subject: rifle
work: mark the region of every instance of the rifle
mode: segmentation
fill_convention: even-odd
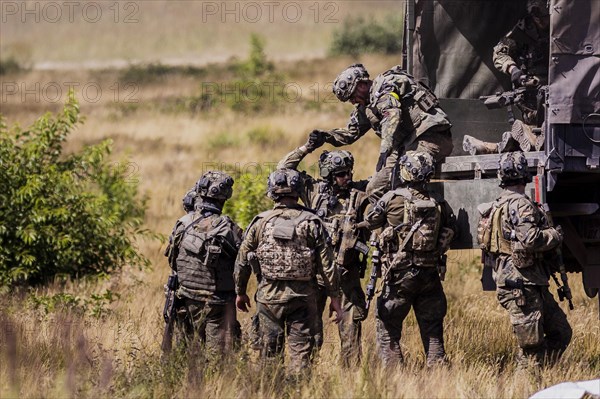
[[[506,107],[510,105],[520,103],[524,101],[524,96],[527,89],[526,87],[520,87],[516,89],[511,91],[499,92],[494,95],[486,96],[480,96],[478,100],[483,101],[485,106],[489,109],[496,109]]]
[[[374,249],[371,260],[372,268],[370,278],[366,288],[366,310],[369,311],[370,303],[374,296],[377,280],[381,273],[381,253],[376,233],[372,231],[370,239],[370,244]]]
[[[353,190],[346,205],[346,210],[342,224],[341,229],[338,229],[340,236],[337,242],[337,246],[336,251],[337,255],[336,260],[337,267],[343,267],[346,263],[346,257],[350,250],[355,250],[363,255],[364,260],[370,251],[368,245],[360,240],[360,229],[356,228],[356,210],[354,206],[358,192]],[[361,278],[364,277],[364,267],[362,267],[360,271]]]
[[[165,326],[161,348],[164,354],[169,354],[172,349],[172,339],[176,315],[177,303],[178,302],[175,293],[179,285],[176,272],[173,272],[168,278],[167,283],[165,286],[166,290],[165,295],[165,304],[163,310],[163,317],[165,321]]]

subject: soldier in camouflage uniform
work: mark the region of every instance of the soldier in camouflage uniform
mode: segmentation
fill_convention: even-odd
[[[539,150],[543,147],[544,139],[543,131],[539,133],[534,133],[533,128],[542,126],[544,118],[543,111],[539,105],[544,101],[544,93],[538,89],[548,84],[550,20],[549,12],[546,0],[528,0],[527,5],[528,14],[524,18],[520,19],[513,29],[494,47],[493,56],[494,66],[503,73],[510,75],[514,88],[526,87],[524,101],[516,104],[521,112],[523,120],[516,120],[513,125],[511,131],[504,133],[500,143],[483,142],[471,136],[466,135],[463,142],[464,150],[473,154],[481,154],[507,152],[519,150],[526,151]]]
[[[367,216],[366,222],[371,229],[384,228],[379,237],[379,244],[383,253],[382,264],[383,292],[377,299],[376,321],[377,343],[380,356],[385,364],[401,363],[403,359],[400,343],[403,323],[412,306],[415,313],[426,355],[427,366],[445,362],[445,354],[443,332],[443,320],[447,310],[447,303],[439,273],[445,265],[442,257],[448,249],[455,232],[455,220],[452,210],[445,201],[432,197],[424,186],[434,173],[434,161],[428,153],[410,151],[400,158],[400,178],[401,188],[388,192],[380,199]]]
[[[390,187],[390,175],[399,157],[408,150],[416,150],[430,153],[440,164],[452,151],[453,147],[448,117],[440,107],[437,97],[427,86],[417,81],[397,65],[370,81],[367,71],[362,64],[354,64],[343,71],[336,79],[333,85],[333,92],[341,102],[350,101],[356,108],[352,113],[346,129],[341,128],[328,131],[315,130],[312,134],[324,137],[327,142],[336,146],[348,145],[356,141],[372,128],[381,139],[380,154],[376,168],[376,172],[367,187],[370,203],[375,203]]]
[[[527,169],[527,160],[522,152],[502,154],[499,162],[498,177],[504,190],[494,203],[482,212],[486,217],[480,225],[480,242],[484,251],[485,261],[491,263],[499,302],[508,312],[519,347],[519,364],[524,365],[531,360],[537,363],[556,360],[564,351],[572,338],[572,331],[565,314],[554,299],[548,288],[548,283],[550,268],[549,260],[557,257],[556,250],[560,248],[562,240],[562,232],[551,224],[544,210],[525,194],[526,183],[532,181]]]
[[[296,375],[309,372],[310,355],[313,349],[314,321],[317,316],[316,294],[318,290],[316,278],[317,274],[322,275],[339,322],[343,316],[338,295],[339,290],[338,277],[332,261],[331,249],[326,243],[327,235],[323,223],[314,213],[298,204],[298,198],[302,190],[302,181],[298,172],[290,169],[278,169],[269,176],[267,194],[276,202],[274,209],[260,214],[254,218],[246,232],[236,261],[235,276],[238,309],[247,313],[250,301],[246,293],[248,281],[252,272],[256,274],[259,282],[256,297],[262,345],[261,355],[264,359],[277,357],[282,361],[285,339],[287,335],[291,360],[291,371]]]
[[[196,204],[196,210],[187,214],[177,221],[170,239],[170,244],[166,254],[169,258],[169,264],[178,277],[179,287],[176,293],[178,303],[176,324],[178,341],[187,346],[201,340],[212,355],[221,355],[235,343],[239,334],[239,325],[236,320],[235,297],[233,274],[234,263],[241,240],[242,230],[229,217],[221,215],[224,203],[232,194],[233,179],[225,173],[218,171],[209,171],[202,176],[193,190],[201,201],[195,201],[194,195],[189,192],[184,199],[184,208],[190,209],[192,201]]]
[[[354,229],[355,224],[363,221],[364,210],[368,204],[365,190],[368,180],[352,181],[352,175],[354,160],[352,153],[345,151],[324,151],[319,159],[320,181],[302,172],[304,189],[301,198],[306,206],[314,210],[325,223],[330,237],[336,263],[340,273],[341,299],[344,312],[344,319],[338,325],[341,344],[341,362],[344,367],[359,364],[361,351],[361,322],[367,316],[365,297],[360,280],[364,275],[368,250],[367,241],[367,229]],[[278,164],[278,168],[296,169],[305,156],[315,150],[319,144],[310,139],[307,143],[286,155]],[[319,278],[319,292],[317,300],[317,332],[315,336],[315,349],[319,350],[323,342],[323,314],[327,297],[327,293],[323,281]]]

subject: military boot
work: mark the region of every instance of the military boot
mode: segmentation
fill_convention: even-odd
[[[468,153],[472,155],[489,154],[498,153],[498,144],[496,143],[485,142],[478,139],[469,135],[465,135],[463,141],[463,150]]]
[[[522,120],[517,120],[512,124],[511,134],[514,139],[518,142],[521,150],[525,152],[530,151],[536,150],[538,151],[542,148],[544,141],[543,129],[542,128],[539,134],[535,134],[531,126],[526,124]]]
[[[427,350],[426,357],[426,363],[427,367],[432,367],[438,365],[444,365],[448,363],[446,357],[443,339],[433,337],[429,337]]]
[[[501,153],[517,151],[520,149],[520,145],[518,141],[513,138],[511,131],[507,131],[502,134],[502,138],[498,145],[498,152]]]

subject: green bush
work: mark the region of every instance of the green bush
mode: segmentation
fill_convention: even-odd
[[[135,237],[151,234],[141,228],[145,213],[147,199],[139,197],[137,181],[130,176],[130,163],[113,163],[107,157],[111,150],[111,141],[107,140],[72,154],[63,154],[63,145],[69,134],[80,121],[78,104],[71,91],[63,112],[55,116],[47,114],[38,119],[28,130],[23,131],[17,126],[9,130],[0,117],[0,285],[46,282],[57,276],[79,277],[88,275],[97,276],[106,275],[126,265],[148,266],[150,262],[135,247]]]
[[[242,228],[246,228],[253,218],[253,217],[262,212],[273,207],[273,202],[266,195],[267,180],[270,170],[265,167],[257,168],[257,173],[244,173],[235,177],[234,192],[233,197],[225,203],[223,212],[228,215],[239,224]]]
[[[0,76],[2,75],[14,73],[19,72],[25,69],[14,57],[9,57],[3,60],[0,60]]]
[[[350,18],[344,21],[342,28],[333,32],[333,40],[328,51],[333,55],[350,55],[355,57],[363,53],[373,53],[396,54],[400,53],[402,49],[403,31],[403,21],[401,16],[389,16],[382,21],[378,21],[371,17],[367,19],[361,16],[354,18]]]

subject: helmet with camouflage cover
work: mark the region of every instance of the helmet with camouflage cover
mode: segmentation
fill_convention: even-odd
[[[435,169],[435,162],[433,158],[428,152],[407,151],[406,154],[401,157],[398,162],[400,179],[404,183],[412,184],[419,183],[424,183],[430,180],[434,173]]]
[[[276,170],[269,175],[267,183],[267,196],[273,200],[277,200],[282,197],[288,196],[293,197],[299,197],[302,190],[302,180],[299,172],[293,169],[284,168]]]
[[[199,179],[195,186],[195,190],[200,197],[205,198],[210,198],[224,201],[232,197],[232,188],[234,183],[234,179],[226,173],[219,171],[208,171]]]
[[[513,152],[503,153],[500,158],[498,171],[497,173],[498,177],[501,181],[500,186],[504,187],[517,184],[525,184],[531,181],[531,176],[528,170],[528,165],[527,160],[523,152],[519,151]]]
[[[195,190],[196,189],[190,189],[185,195],[182,199],[182,205],[185,212],[190,212],[194,211],[195,207],[196,200],[197,194]]]
[[[345,102],[349,100],[357,86],[358,82],[369,80],[369,75],[363,64],[353,64],[340,73],[335,80],[333,84],[333,92],[340,101]]]
[[[352,172],[354,164],[354,158],[350,152],[343,150],[337,150],[335,151],[324,151],[319,158],[319,166],[320,176],[326,179],[338,172],[347,171]]]

